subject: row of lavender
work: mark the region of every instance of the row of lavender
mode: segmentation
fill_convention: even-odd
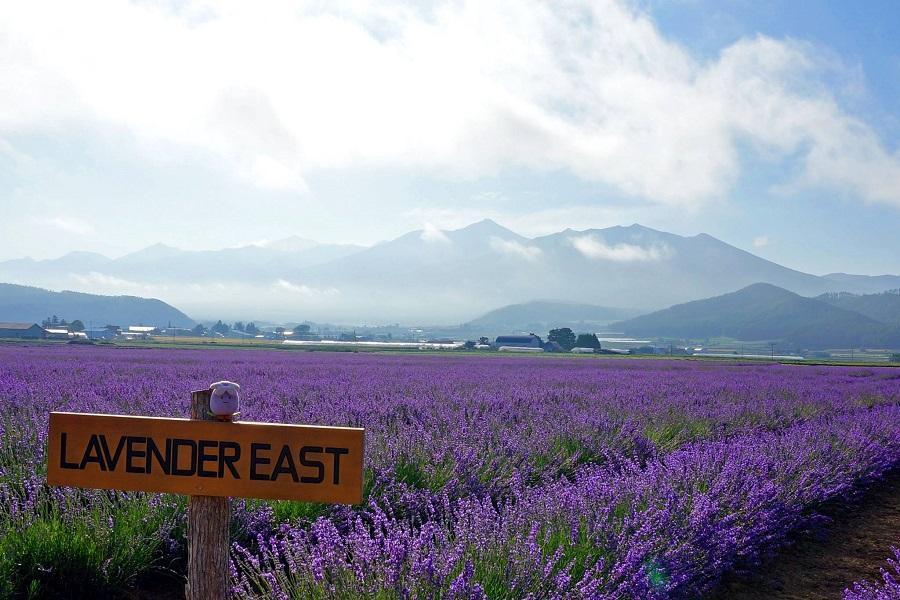
[[[81,491],[48,491],[40,485],[47,414],[50,409],[135,414],[186,415],[190,390],[223,378],[239,381],[244,389],[244,418],[263,421],[363,426],[367,428],[367,503],[351,509],[240,502],[236,511],[235,582],[238,595],[306,598],[359,597],[696,597],[712,590],[724,573],[753,568],[793,530],[810,522],[819,503],[851,493],[900,463],[900,371],[888,369],[832,368],[663,361],[342,354],[243,351],[129,350],[78,348],[1,348],[0,359],[0,527],[29,528],[48,506],[65,505],[68,523],[88,521],[103,504],[114,530],[136,504],[153,505],[154,519],[143,515],[139,534],[156,541],[156,559],[179,551],[182,527],[177,500],[124,494],[114,497]]]

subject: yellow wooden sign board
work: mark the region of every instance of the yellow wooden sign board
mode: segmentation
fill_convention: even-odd
[[[301,500],[328,503],[354,504],[362,501],[364,430],[360,428],[330,427],[239,422],[221,422],[166,418],[51,412],[49,426],[48,483],[54,485],[199,495]]]

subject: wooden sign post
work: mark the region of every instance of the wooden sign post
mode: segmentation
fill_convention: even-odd
[[[229,594],[228,577],[230,505],[227,497],[197,495],[191,495],[188,500],[187,527],[188,558],[186,600],[195,600],[219,598],[227,598]],[[209,405],[211,390],[200,390],[191,393],[191,420],[214,420]]]
[[[222,414],[220,398],[215,399],[218,418],[210,411],[210,389],[191,393],[191,420],[184,419],[50,412],[47,480],[49,485],[189,494],[187,535],[189,556],[186,592],[188,600],[222,599],[228,597],[229,518],[229,497],[283,499],[348,504],[362,502],[364,430],[359,428],[233,422]]]

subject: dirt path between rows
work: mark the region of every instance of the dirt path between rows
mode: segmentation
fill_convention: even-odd
[[[712,600],[826,600],[840,599],[844,589],[862,579],[881,581],[879,569],[891,555],[890,546],[900,546],[900,469],[895,469],[885,480],[875,485],[854,506],[836,507],[825,512],[834,520],[824,531],[804,535],[755,575],[745,579],[733,579],[724,583],[719,593],[712,596]]]

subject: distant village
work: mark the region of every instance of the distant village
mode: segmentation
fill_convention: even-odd
[[[343,345],[394,348],[443,349],[529,353],[554,352],[617,354],[691,354],[691,348],[670,346],[658,347],[651,345],[646,340],[618,339],[620,347],[604,348],[596,333],[576,333],[567,327],[550,330],[546,340],[535,333],[490,337],[480,336],[476,339],[464,340],[457,337],[428,337],[426,330],[382,327],[361,331],[322,327],[313,330],[310,324],[300,324],[291,328],[273,325],[258,326],[253,322],[244,323],[240,321],[229,324],[220,320],[209,326],[198,324],[192,328],[176,327],[161,327],[143,324],[87,326],[80,320],[67,321],[54,315],[45,319],[41,324],[24,322],[0,322],[0,338],[30,340],[63,340],[75,343],[89,343],[107,341],[188,341],[192,340],[206,341],[223,340],[270,341],[293,345],[325,346]]]
[[[702,345],[679,343],[663,340],[638,340],[616,333],[576,333],[569,327],[552,328],[545,338],[532,332],[491,337],[482,336],[466,339],[471,332],[406,328],[399,325],[352,328],[345,328],[304,323],[290,327],[237,321],[231,324],[220,321],[208,325],[198,324],[191,328],[137,324],[121,325],[87,326],[80,320],[70,321],[52,315],[39,323],[21,322],[0,322],[0,340],[49,340],[80,344],[127,342],[189,344],[223,343],[240,344],[269,343],[324,349],[443,350],[518,353],[549,353],[761,358],[784,361],[823,360],[880,360],[900,363],[900,353],[877,356],[864,352],[810,352],[805,355],[794,352],[776,352],[777,344],[769,342],[747,343],[727,341]]]

